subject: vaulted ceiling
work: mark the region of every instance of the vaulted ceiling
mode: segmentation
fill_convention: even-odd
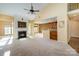
[[[27,15],[28,11],[25,11],[24,8],[29,9],[30,9],[31,3],[0,3],[0,14],[4,14],[12,16],[16,16],[27,17]],[[37,10],[39,9],[40,11],[47,5],[43,3],[33,3],[34,9],[38,9]]]

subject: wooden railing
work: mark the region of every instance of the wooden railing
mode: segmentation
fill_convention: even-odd
[[[68,11],[70,11],[74,10],[79,9],[79,3],[68,3]]]

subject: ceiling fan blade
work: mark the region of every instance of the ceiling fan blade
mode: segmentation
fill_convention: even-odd
[[[29,9],[25,9],[23,10],[28,10],[29,12]]]
[[[39,12],[39,10],[34,10],[34,12]]]

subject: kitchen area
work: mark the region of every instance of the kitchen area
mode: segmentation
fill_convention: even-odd
[[[40,21],[37,27],[38,29],[38,33],[40,33],[41,34],[43,38],[45,38],[53,40],[57,40],[57,22],[56,18],[48,18],[50,19],[46,19],[42,21]],[[36,27],[35,26],[35,28],[36,28]]]

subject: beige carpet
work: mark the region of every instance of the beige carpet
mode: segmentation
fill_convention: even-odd
[[[64,43],[51,40],[48,40],[40,38],[41,39],[35,38],[36,39],[32,39],[18,40],[14,40],[13,44],[11,46],[10,52],[11,51],[10,55],[13,56],[69,56],[78,55],[75,50],[70,47],[69,45]]]

